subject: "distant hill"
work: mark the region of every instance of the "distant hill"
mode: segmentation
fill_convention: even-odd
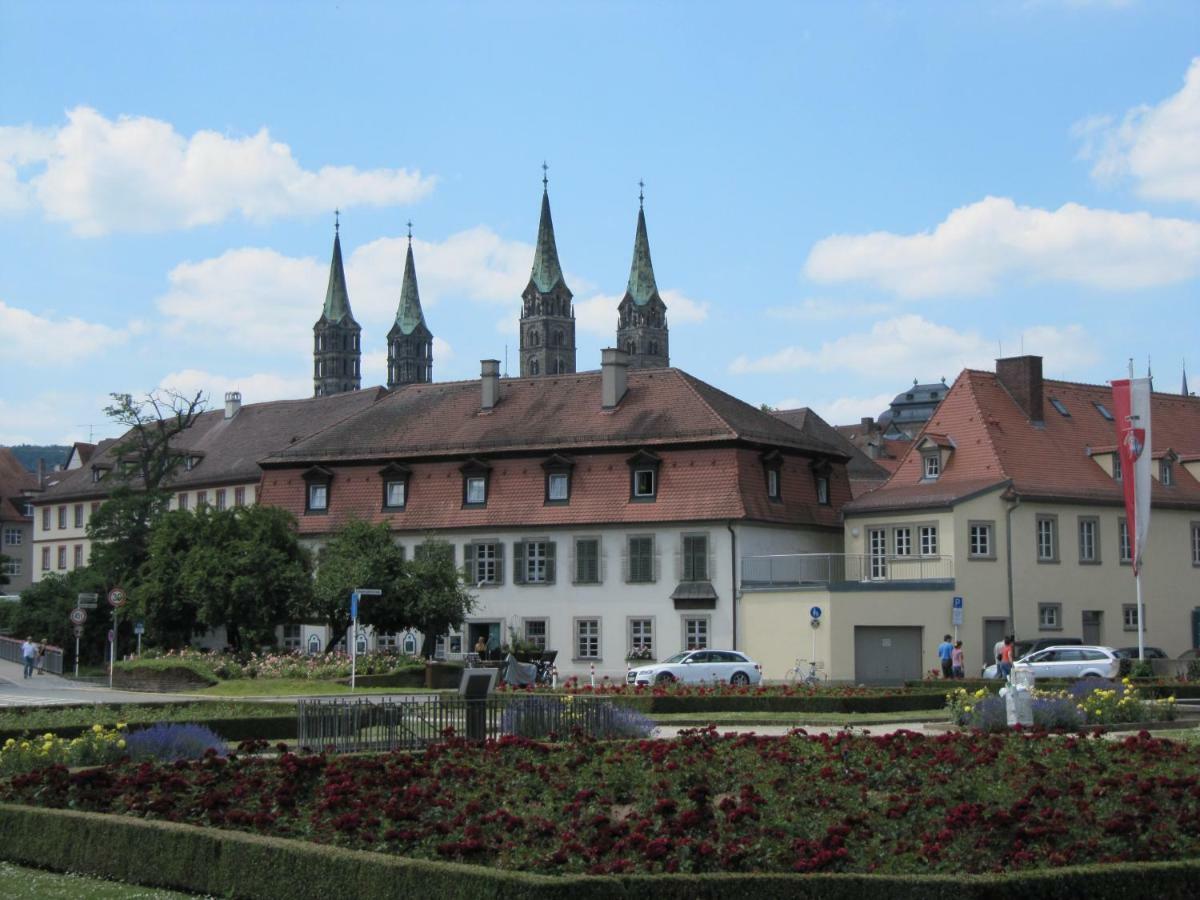
[[[71,447],[60,445],[18,445],[10,448],[21,463],[31,472],[36,473],[39,459],[44,459],[47,472],[66,463]]]

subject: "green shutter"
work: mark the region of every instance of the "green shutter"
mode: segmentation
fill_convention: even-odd
[[[475,562],[475,545],[470,543],[464,544],[464,553],[463,576],[468,585],[473,586],[476,584],[476,574],[474,570]]]
[[[556,553],[556,545],[554,541],[547,541],[546,546],[546,583],[551,584],[555,583]]]
[[[504,584],[504,552],[505,544],[499,541],[496,545],[496,584]]]

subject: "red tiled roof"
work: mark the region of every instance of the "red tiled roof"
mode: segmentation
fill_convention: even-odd
[[[22,491],[35,490],[38,486],[36,475],[28,471],[11,450],[6,447],[0,447],[0,520],[13,521],[28,521],[23,509]]]
[[[1044,424],[1033,424],[994,373],[964,369],[926,427],[953,440],[956,447],[937,481],[923,482],[920,453],[911,448],[885,486],[848,506],[847,513],[891,507],[947,504],[992,486],[1008,483],[1023,496],[1118,504],[1124,502],[1121,485],[1104,472],[1088,451],[1116,448],[1115,424],[1102,415],[1095,404],[1112,409],[1111,387],[1049,380],[1043,381]],[[1182,457],[1200,452],[1200,399],[1160,393],[1152,394],[1151,430],[1154,452],[1171,447]],[[1156,505],[1200,508],[1200,483],[1180,466],[1170,487],[1153,480],[1152,502]],[[1052,397],[1064,405],[1071,416],[1062,416],[1049,401]]]

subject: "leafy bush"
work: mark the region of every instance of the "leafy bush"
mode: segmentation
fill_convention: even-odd
[[[250,678],[335,679],[349,677],[351,666],[350,655],[343,653],[326,653],[310,655],[299,652],[281,653],[212,653],[187,648],[180,650],[149,650],[136,664],[168,665],[172,662],[193,664],[217,678],[224,680],[234,680]],[[423,667],[423,661],[392,651],[359,654],[356,661],[356,671],[358,675],[386,674]]]
[[[56,764],[75,767],[98,765],[119,760],[125,753],[126,739],[124,723],[110,730],[98,724],[77,737],[69,738],[47,733],[41,735],[7,739],[0,749],[0,774],[12,775]]]
[[[130,758],[136,760],[151,759],[168,762],[202,758],[211,750],[222,756],[229,752],[224,739],[205,726],[193,723],[158,723],[148,728],[130,733],[126,740],[127,751]]]
[[[1154,677],[1154,673],[1153,666],[1150,660],[1133,660],[1130,669],[1129,676],[1135,678],[1150,678]]]
[[[1033,690],[1034,728],[1074,730],[1089,725],[1170,720],[1175,718],[1175,699],[1173,695],[1161,700],[1146,700],[1127,678],[1118,683],[1098,678],[1080,679],[1064,690]],[[960,688],[946,696],[946,706],[952,721],[960,725],[987,732],[1003,730],[1007,727],[1004,699],[990,695],[982,688],[972,693]]]

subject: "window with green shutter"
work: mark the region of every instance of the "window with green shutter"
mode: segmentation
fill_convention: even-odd
[[[682,580],[687,581],[705,581],[709,580],[708,569],[708,539],[706,535],[684,535],[683,540],[683,567]]]
[[[628,539],[628,562],[627,581],[634,583],[650,583],[654,581],[654,541],[653,536],[633,536]]]

